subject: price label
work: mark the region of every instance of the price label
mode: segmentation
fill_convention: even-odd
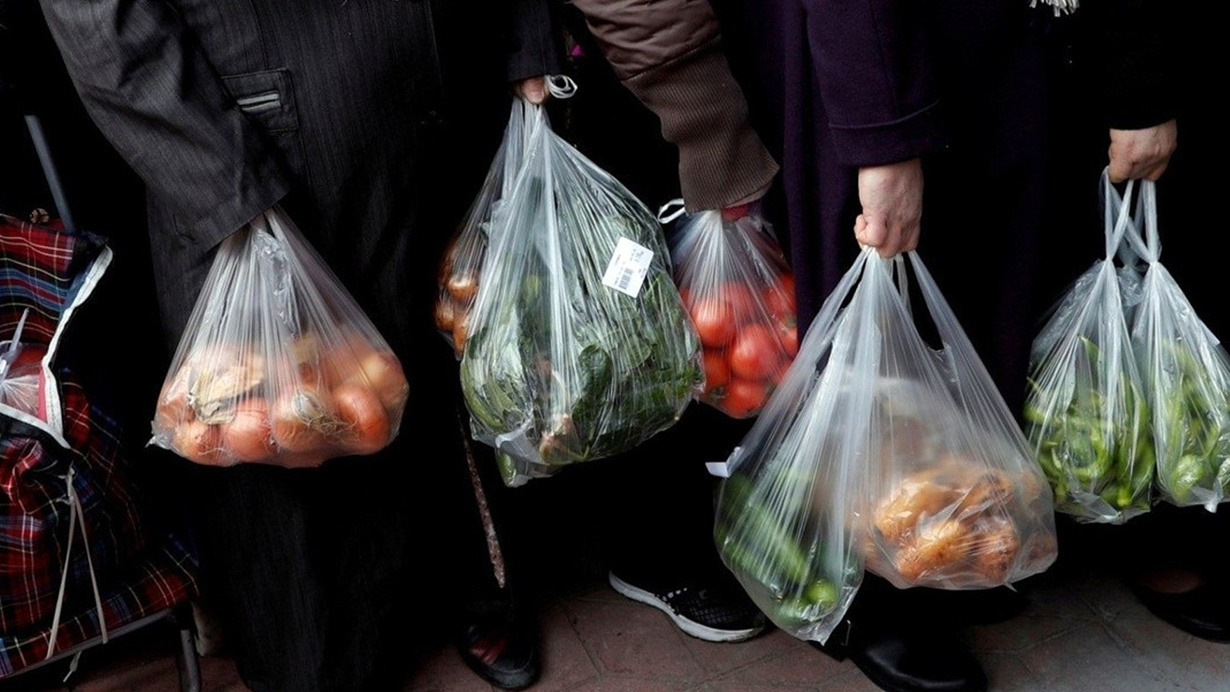
[[[603,278],[604,285],[634,298],[638,296],[653,258],[653,251],[625,237],[620,237]]]

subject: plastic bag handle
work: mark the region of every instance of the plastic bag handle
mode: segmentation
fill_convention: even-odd
[[[1123,241],[1119,248],[1121,256],[1127,264],[1135,257],[1149,264],[1159,262],[1161,247],[1158,231],[1156,192],[1156,186],[1153,181],[1139,180],[1138,193],[1130,216],[1125,212],[1130,200],[1121,198],[1104,173],[1103,182],[1104,186],[1103,195],[1108,200],[1107,207],[1108,216],[1112,206],[1119,206],[1119,218],[1127,217],[1129,221],[1123,231]]]
[[[1109,166],[1103,172],[1101,177],[1105,224],[1106,243],[1105,247],[1106,259],[1112,259],[1124,241],[1128,228],[1131,224],[1131,217],[1129,213],[1133,196],[1135,181],[1130,179],[1121,198],[1109,178]]]
[[[670,223],[683,216],[686,212],[685,201],[681,198],[676,198],[662,205],[658,211],[657,218],[660,224],[665,225]]]
[[[1154,181],[1142,180],[1140,186],[1140,195],[1138,204],[1143,208],[1142,218],[1138,224],[1138,228],[1133,230],[1139,235],[1139,229],[1143,228],[1145,235],[1145,243],[1150,256],[1145,258],[1151,262],[1157,262],[1160,258],[1161,246],[1158,228],[1156,185]]]
[[[578,89],[577,83],[570,77],[566,75],[547,75],[544,80],[548,92],[554,97],[560,99],[568,99],[575,95]]]

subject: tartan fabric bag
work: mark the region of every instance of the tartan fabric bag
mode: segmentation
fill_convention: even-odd
[[[146,540],[126,476],[116,423],[91,406],[83,389],[67,371],[54,367],[55,356],[71,314],[90,295],[111,260],[111,251],[98,237],[25,222],[0,214],[0,678],[29,661],[8,661],[9,642],[24,642],[23,650],[55,651],[51,638],[63,649],[82,626],[60,627],[92,610],[96,636],[125,623],[116,614],[139,612],[139,608],[107,609],[103,598],[143,552]],[[191,572],[175,577],[191,584]]]

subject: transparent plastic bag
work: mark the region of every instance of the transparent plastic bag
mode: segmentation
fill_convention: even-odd
[[[671,278],[667,249],[657,220],[628,190],[552,132],[543,108],[523,103],[529,134],[526,163],[506,201],[501,222],[491,233],[461,366],[461,382],[475,438],[498,449],[505,482],[514,486],[572,463],[609,456],[629,450],[675,422],[702,383],[699,344]]]
[[[16,326],[11,340],[0,343],[0,404],[38,419],[44,419],[46,413],[42,409],[44,381],[42,363],[46,349],[40,344],[24,344],[21,339],[29,312],[26,308]]]
[[[297,467],[314,466],[337,456],[371,454],[387,446],[397,434],[408,392],[402,367],[385,340],[321,259],[282,212],[276,208],[261,215],[222,242],[175,355],[158,400],[151,442],[192,461],[209,465],[229,465],[244,462]]]
[[[754,213],[732,221],[724,220],[720,211],[703,211],[682,217],[669,237],[675,281],[702,343],[706,384],[700,400],[737,419],[756,416],[789,367],[798,350],[794,286],[794,279],[770,225]]]
[[[1213,512],[1230,490],[1230,361],[1224,348],[1197,315],[1181,288],[1160,261],[1161,245],[1158,232],[1156,194],[1153,182],[1141,181],[1135,221],[1126,231],[1127,244],[1146,265],[1132,324],[1132,340],[1144,383],[1155,443],[1157,489],[1161,498],[1179,506],[1202,505]],[[1123,204],[1113,188],[1108,189],[1114,204]],[[1146,238],[1140,238],[1139,227],[1143,226]]]
[[[1106,256],[1080,277],[1062,299],[1033,343],[1025,415],[1029,440],[1053,489],[1057,510],[1074,515],[1080,522],[1121,523],[1150,509],[1155,457],[1151,420],[1128,326],[1129,298],[1138,294],[1139,275],[1129,268],[1117,268],[1114,259],[1132,222],[1130,211],[1132,183],[1121,201],[1104,173],[1103,186],[1105,212]]]
[[[1045,481],[1019,427],[920,259],[912,252],[907,260],[945,348],[936,352],[919,335],[910,306],[906,259],[887,260],[866,249],[821,309],[785,379],[726,466],[718,501],[715,537],[721,556],[755,602],[779,627],[801,638],[825,641],[842,618],[868,569],[899,587],[924,586],[948,589],[992,588],[1044,571],[1056,557],[1053,509]]]
[[[460,360],[466,341],[470,315],[478,288],[483,262],[489,242],[488,237],[492,228],[498,225],[504,198],[508,195],[523,164],[528,130],[523,106],[518,102],[513,102],[509,121],[502,141],[478,195],[472,204],[460,228],[448,245],[439,270],[440,289],[435,306],[435,323]]]

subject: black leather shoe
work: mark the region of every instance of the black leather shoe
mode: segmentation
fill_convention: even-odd
[[[986,675],[979,663],[963,645],[955,633],[941,628],[932,629],[912,628],[897,629],[886,623],[852,623],[847,619],[832,635],[827,644],[812,643],[815,647],[839,660],[849,659],[875,684],[888,692],[985,692],[987,685]]]
[[[495,687],[506,690],[521,690],[533,685],[539,678],[541,666],[536,628],[525,622],[526,618],[517,615],[513,607],[506,603],[491,603],[474,609],[471,621],[463,629],[456,646],[462,659],[475,674]]]
[[[1225,590],[1228,585],[1210,579],[1192,590],[1181,593],[1166,593],[1155,591],[1136,583],[1132,584],[1133,591],[1147,609],[1162,620],[1192,635],[1212,642],[1230,642],[1230,599]]]

